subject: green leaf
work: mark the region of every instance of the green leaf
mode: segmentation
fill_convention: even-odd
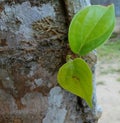
[[[85,61],[80,58],[75,58],[77,59],[71,60],[62,66],[59,70],[57,78],[58,79],[58,83],[66,90],[86,100],[86,101],[91,108],[92,106],[92,94],[93,90],[92,77],[92,73],[89,67]]]
[[[91,51],[106,41],[110,36],[113,30],[115,23],[115,18],[114,5],[110,5],[106,7],[104,6],[97,5],[94,5],[87,7],[80,11],[76,14],[71,22],[69,29],[69,33],[68,34],[70,47],[73,52],[82,56],[83,55],[84,55]]]

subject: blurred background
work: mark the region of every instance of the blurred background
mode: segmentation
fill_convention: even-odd
[[[104,44],[97,49],[98,56],[98,60],[96,72],[97,90],[97,95],[98,103],[102,108],[103,111],[102,116],[99,121],[98,123],[120,123],[120,0],[91,0],[91,4],[97,4],[108,5],[112,3],[114,3],[115,7],[116,21],[116,25],[113,33],[109,40]]]

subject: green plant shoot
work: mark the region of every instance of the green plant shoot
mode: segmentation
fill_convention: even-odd
[[[97,47],[106,41],[110,36],[113,30],[115,23],[115,16],[114,7],[115,6],[111,5],[107,7],[102,6],[98,5],[94,5],[92,6],[86,7],[86,8],[80,11],[76,14],[71,22],[69,29],[69,35],[68,33],[69,39],[69,44],[71,49],[75,54],[79,54],[80,56],[85,55],[96,48]]]
[[[113,30],[115,23],[115,18],[114,5],[110,5],[106,7],[104,6],[97,5],[93,5],[88,7],[87,7],[77,13],[72,20],[70,25],[68,34],[69,42],[70,47],[73,52],[79,56],[81,56],[85,55],[96,48],[107,40],[110,36]],[[68,62],[62,66],[59,70],[57,78],[58,82],[63,88],[72,93],[84,99],[91,108],[92,106],[92,98],[93,90],[92,77],[92,73],[89,67],[85,61],[80,58],[77,58],[73,60],[68,60]]]
[[[59,83],[63,88],[80,97],[81,97],[86,100],[86,101],[91,108],[92,106],[92,92],[93,88],[92,83],[92,73],[88,65],[85,61],[80,58],[75,58],[77,59],[71,60],[69,61],[60,68],[58,75],[58,79]]]

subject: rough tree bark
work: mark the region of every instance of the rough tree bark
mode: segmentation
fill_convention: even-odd
[[[91,110],[83,100],[68,92],[64,90],[57,84],[56,77],[57,72],[59,68],[65,61],[65,56],[68,54],[69,50],[67,47],[67,32],[69,23],[74,14],[80,9],[87,5],[91,5],[88,0],[0,0],[0,123],[97,123],[99,117],[101,113],[98,109],[96,103],[96,99],[95,90],[94,88],[93,104],[93,109]],[[84,58],[89,64],[94,74],[96,60],[96,56],[93,52],[84,57]],[[93,78],[94,87],[95,87],[95,82]]]

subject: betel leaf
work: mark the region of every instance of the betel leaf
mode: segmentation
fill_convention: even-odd
[[[58,83],[66,90],[82,98],[87,102],[90,107],[92,107],[92,94],[93,90],[92,79],[92,73],[89,67],[85,61],[80,58],[76,58],[76,59],[69,61],[60,68],[58,73],[57,80],[58,78]]]
[[[115,23],[115,17],[114,6],[113,4],[108,6],[94,5],[87,7],[80,11],[76,14],[71,22],[69,29],[69,33],[68,34],[70,47],[73,52],[82,56],[88,53],[106,41],[110,36],[113,30]]]

